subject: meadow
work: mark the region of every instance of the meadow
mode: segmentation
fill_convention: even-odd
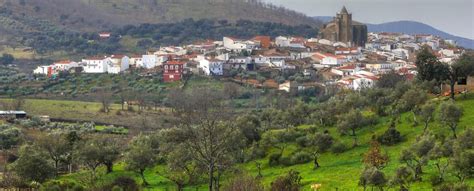
[[[313,163],[311,162],[304,164],[289,166],[270,166],[268,156],[277,151],[273,149],[268,150],[265,158],[259,159],[236,165],[234,168],[247,173],[252,176],[258,176],[257,163],[261,164],[262,181],[267,189],[273,180],[291,170],[295,170],[299,172],[302,177],[303,190],[310,190],[311,184],[322,184],[321,190],[363,190],[358,186],[359,176],[364,168],[362,160],[364,154],[369,148],[369,144],[373,136],[382,134],[389,126],[389,118],[382,117],[378,119],[378,123],[376,125],[365,127],[358,131],[358,138],[359,146],[340,154],[336,154],[328,152],[321,155],[319,161],[321,167],[317,169],[313,168]],[[398,160],[402,149],[405,149],[415,142],[416,137],[422,133],[423,129],[422,125],[414,126],[411,113],[406,113],[401,116],[400,122],[396,124],[396,128],[404,136],[404,141],[394,146],[383,146],[383,152],[387,153],[390,159],[388,165],[382,170],[388,178],[394,176],[396,169],[402,165]],[[166,171],[166,166],[158,165],[155,168],[146,170],[145,173],[146,178],[150,184],[145,190],[175,190],[173,183],[162,176]],[[466,97],[460,97],[456,103],[463,108],[464,112],[458,131],[460,133],[468,128],[473,128],[472,123],[474,120],[474,93]],[[125,166],[123,162],[118,162],[114,167],[114,172],[109,174],[105,174],[105,169],[100,169],[102,176],[100,177],[99,184],[105,184],[109,183],[118,177],[124,176],[133,177],[139,183],[142,181],[136,173],[125,170]],[[431,190],[432,186],[429,179],[436,174],[436,170],[432,162],[423,168],[424,173],[422,176],[423,181],[419,182],[413,183],[410,190]],[[443,126],[436,120],[429,125],[430,131],[439,136],[451,137],[452,133],[449,129]],[[83,170],[82,172],[63,176],[58,179],[61,181],[79,181],[90,174]],[[338,139],[349,146],[352,142],[352,137],[348,136],[341,136],[334,127],[326,128],[334,138]],[[296,142],[289,142],[282,156],[291,156],[297,150],[301,149]],[[185,190],[207,190],[206,184],[196,186],[186,187]],[[296,127],[299,130],[314,128],[313,124],[309,124]],[[458,181],[454,176],[448,175],[445,181],[452,182]],[[470,186],[474,186],[474,179],[468,179],[466,183]],[[223,179],[228,180],[231,175],[227,173]]]

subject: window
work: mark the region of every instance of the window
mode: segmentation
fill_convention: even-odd
[[[169,77],[170,79],[174,79],[174,75],[170,75]]]
[[[165,69],[168,69],[168,65],[165,65]]]

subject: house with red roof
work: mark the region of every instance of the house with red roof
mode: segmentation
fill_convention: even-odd
[[[184,64],[186,63],[179,61],[168,61],[163,64],[163,78],[164,82],[171,82],[178,81],[182,79],[184,68]]]

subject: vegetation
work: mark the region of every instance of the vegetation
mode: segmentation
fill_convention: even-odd
[[[7,181],[15,178],[7,178],[2,182],[11,186],[30,185],[32,181],[43,183],[42,188],[53,187],[80,186],[86,189],[131,189],[177,190],[194,189],[218,190],[222,189],[237,190],[241,189],[262,190],[307,190],[317,188],[328,190],[374,189],[383,190],[388,189],[415,190],[438,189],[471,189],[474,185],[472,167],[474,134],[471,125],[474,114],[474,98],[472,94],[456,97],[456,101],[437,98],[428,93],[433,87],[418,81],[411,82],[401,81],[396,84],[364,90],[359,92],[341,91],[324,102],[304,102],[298,97],[275,96],[262,102],[261,107],[239,107],[235,104],[240,95],[231,86],[223,84],[213,86],[192,84],[181,89],[169,89],[162,104],[167,107],[167,114],[174,118],[166,128],[140,129],[131,128],[128,136],[98,133],[94,131],[80,131],[73,128],[59,128],[55,131],[30,131],[46,125],[35,119],[9,123],[4,134],[12,135],[12,141],[5,141],[5,148],[15,156],[8,164],[11,177],[18,176],[17,181]],[[83,105],[94,108],[96,117],[113,115],[99,111],[105,104],[74,102],[78,111],[86,110]],[[120,104],[111,104],[109,109],[121,111],[125,108]],[[13,148],[23,143],[27,144],[17,153]],[[71,108],[56,106],[59,113]],[[42,168],[34,172],[27,172],[23,166],[33,169]],[[32,101],[27,99],[23,107],[29,108]],[[26,134],[16,133],[16,129],[21,129]],[[23,152],[33,148],[34,152]],[[63,105],[69,102],[57,101]]]

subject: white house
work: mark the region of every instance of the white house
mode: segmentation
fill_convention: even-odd
[[[143,65],[142,56],[140,55],[133,55],[135,56],[131,56],[130,59],[129,64],[130,66],[134,66],[136,67],[142,65]]]
[[[141,63],[137,63],[140,64],[137,66],[142,67],[148,69],[150,69],[163,64],[164,62],[168,61],[168,56],[164,55],[159,55],[151,54],[149,55],[144,55],[143,54]]]
[[[224,62],[223,60],[213,59],[203,59],[199,61],[199,66],[198,66],[206,75],[211,76],[219,76],[223,75],[223,68]]]
[[[313,60],[320,62],[320,64],[324,65],[333,66],[337,66],[341,65],[348,60],[346,58],[345,56],[329,54],[328,53],[324,53],[316,52],[318,53],[314,53],[314,54],[312,57]]]
[[[107,68],[111,63],[111,62],[110,58],[98,57],[94,57],[90,58],[87,58],[82,60],[83,68],[84,69],[83,72],[86,73],[105,73],[107,72]]]
[[[110,57],[110,61],[111,61],[107,67],[107,72],[113,74],[117,74],[126,70],[129,69],[130,63],[130,59],[128,56],[122,55],[113,55]]]
[[[229,50],[233,50],[240,51],[250,49],[244,41],[242,40],[237,39],[229,37],[223,37],[223,44],[224,48],[228,49]]]
[[[78,67],[78,63],[76,62],[71,61],[67,60],[63,61],[61,61],[53,63],[53,67],[52,69],[56,72],[62,71],[66,71],[69,70],[69,69],[74,67]]]
[[[283,36],[279,36],[275,38],[275,42],[276,46],[281,47],[288,47],[290,46],[291,40],[288,38]]]
[[[34,74],[49,75],[52,71],[52,67],[51,65],[49,66],[38,66],[33,72]]]

